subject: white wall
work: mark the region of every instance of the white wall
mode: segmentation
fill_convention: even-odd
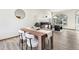
[[[49,21],[49,20],[51,17],[51,12],[49,10],[45,10],[41,9],[39,12],[39,14],[37,16],[38,20],[37,18],[36,22],[44,22]],[[46,15],[47,17],[48,18],[45,17]]]
[[[15,10],[13,9],[0,9],[0,39],[8,38],[14,36],[18,35],[18,29],[26,26],[33,26],[38,19],[39,21],[39,18],[44,17],[42,16],[46,15],[50,16],[50,12],[47,11],[49,10],[44,10],[38,9],[40,10],[35,9],[37,10],[31,9],[24,9],[24,10],[26,14],[25,18],[21,20],[17,20],[17,18],[15,16]]]
[[[36,21],[37,22],[40,21],[38,22],[43,21],[48,21],[50,20],[47,20],[51,18],[51,12],[49,10],[43,9],[24,9],[25,13],[26,14],[24,19],[20,20],[17,20],[16,16],[15,18],[15,9],[0,9],[0,39],[8,38],[9,37],[16,36],[18,33],[18,29],[26,26],[30,26],[30,27],[34,25]],[[65,28],[74,29],[75,29],[75,11],[77,10],[64,10],[66,11],[57,12],[53,12],[53,15],[58,14],[64,14],[68,16],[68,22],[67,20],[68,24]],[[45,20],[45,16],[48,16],[48,19],[46,19]]]
[[[75,12],[78,10],[70,9],[72,10],[67,10],[56,13],[54,13],[54,15],[57,14],[64,14],[68,16],[67,22],[67,26],[63,27],[66,28],[71,29],[75,29]]]

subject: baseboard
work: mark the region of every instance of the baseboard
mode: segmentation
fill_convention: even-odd
[[[76,29],[64,28],[62,29],[72,30],[76,30]]]
[[[8,39],[13,38],[19,36],[18,34],[6,34],[4,35],[0,35],[0,40]]]
[[[0,41],[9,39],[14,38],[20,36],[18,35],[16,36],[14,36],[6,38],[0,39]]]

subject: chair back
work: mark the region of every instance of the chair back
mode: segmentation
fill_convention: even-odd
[[[26,32],[25,35],[27,38],[30,38],[34,39],[35,38],[34,35],[30,34]]]
[[[35,36],[31,34],[28,33],[25,33],[25,35],[27,39],[27,44],[28,44],[28,46],[30,46],[30,43],[32,44],[32,47],[36,47],[38,43],[37,39],[35,38]],[[30,42],[31,41],[31,42]]]
[[[19,32],[20,39],[26,40],[24,39],[26,39],[25,36],[25,32],[21,30],[17,31]]]

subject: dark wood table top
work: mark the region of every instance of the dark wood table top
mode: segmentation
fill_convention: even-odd
[[[25,27],[27,28],[22,28],[20,29],[26,32],[28,32],[36,36],[42,36],[46,35],[46,33],[40,32],[38,30],[31,28],[29,28]]]

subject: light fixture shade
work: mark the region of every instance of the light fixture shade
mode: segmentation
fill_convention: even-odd
[[[20,9],[17,9],[15,12],[15,14],[16,18],[21,19],[23,19],[25,17],[25,13],[24,10]]]

